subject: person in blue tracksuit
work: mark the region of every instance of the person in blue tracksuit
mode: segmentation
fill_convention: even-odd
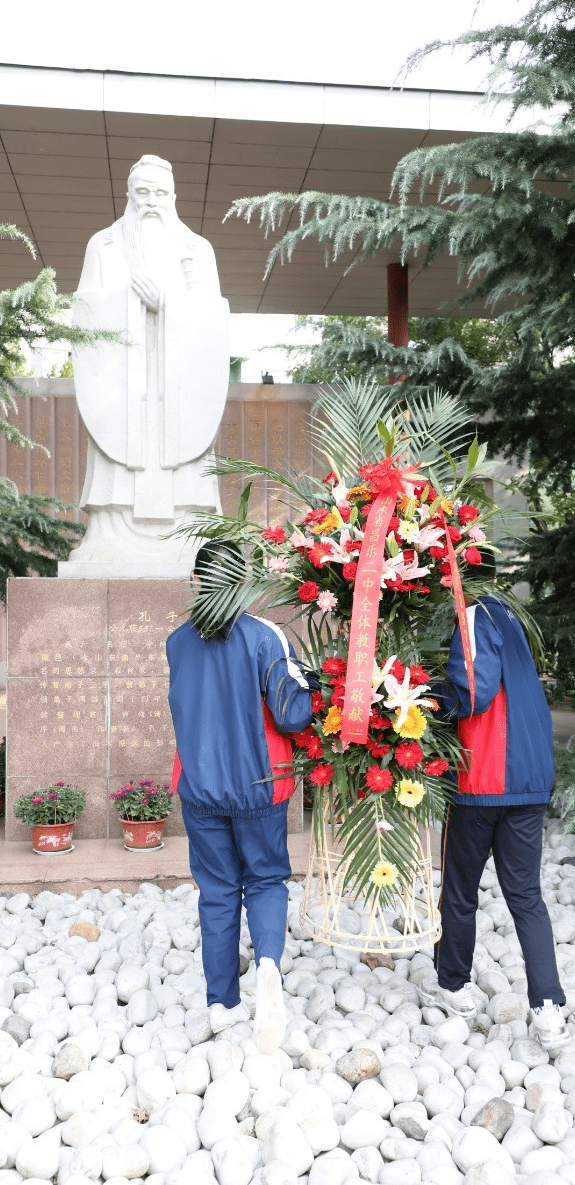
[[[213,1032],[249,1017],[239,992],[239,948],[241,905],[245,905],[257,965],[255,1038],[259,1048],[268,1052],[279,1045],[286,1027],[279,965],[285,941],[288,892],[285,882],[291,873],[287,845],[287,805],[294,788],[291,742],[287,734],[305,729],[312,720],[310,687],[281,628],[270,622],[244,612],[233,621],[223,622],[218,634],[205,640],[190,619],[169,635],[166,645],[170,674],[169,700],[177,746],[175,778],[188,838],[191,872],[200,890],[199,906],[203,963]],[[215,542],[203,545],[197,553],[194,574],[199,581],[227,556],[242,556],[234,544]]]
[[[447,809],[442,840],[441,936],[435,948],[436,982],[429,980],[420,985],[423,1002],[440,1006],[445,1011],[471,1019],[477,1014],[471,981],[480,878],[491,850],[502,892],[511,913],[524,956],[534,1035],[550,1050],[570,1041],[560,1007],[566,1002],[558,977],[550,919],[540,891],[543,818],[554,782],[553,743],[551,715],[523,629],[511,610],[492,596],[482,596],[476,601],[465,599],[475,677],[475,707],[473,715],[459,626],[455,630],[450,647],[445,683],[433,690],[446,712],[456,719],[459,738],[468,755],[458,769],[456,790]],[[492,556],[485,550],[482,565],[471,575],[484,580],[495,574]]]

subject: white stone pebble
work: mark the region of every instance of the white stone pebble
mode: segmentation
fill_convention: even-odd
[[[281,1048],[273,1055],[259,1053],[254,1043],[251,1019],[217,1035],[212,1034],[202,972],[197,890],[186,884],[167,891],[145,882],[134,895],[120,891],[0,896],[0,1185],[98,1185],[351,1185],[359,1180],[385,1185],[575,1185],[575,1045],[551,1054],[530,1036],[524,964],[510,917],[490,861],[482,879],[474,969],[481,1014],[475,1024],[422,1004],[417,985],[434,973],[429,951],[395,959],[395,967],[370,967],[354,952],[314,942],[301,928],[298,914],[303,887],[290,883],[289,927],[282,965],[287,1024]],[[562,837],[550,822],[541,878],[550,911],[571,1031],[575,1033],[575,869],[559,864],[561,853],[575,851],[575,836]],[[514,1106],[515,1119],[501,1140],[473,1120],[482,1106],[502,1098]],[[249,932],[242,920],[241,989],[248,1007],[255,1001],[255,968]],[[345,929],[358,936],[366,932],[366,919],[357,905],[346,906]],[[76,921],[95,929],[73,933]]]

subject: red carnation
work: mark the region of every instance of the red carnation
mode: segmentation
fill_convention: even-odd
[[[366,743],[366,747],[374,758],[381,758],[385,756],[390,749],[390,745],[367,739]]]
[[[439,563],[439,571],[444,575],[449,575],[451,571],[451,567],[450,562],[447,558]]]
[[[338,657],[333,656],[326,659],[321,663],[322,670],[327,673],[333,675],[341,675],[346,673],[347,665],[345,661]]]
[[[322,480],[323,485],[324,484],[337,483],[338,479],[334,471],[330,471]]]
[[[442,559],[448,554],[447,547],[439,545],[429,547],[429,553],[432,558],[437,559]]]
[[[468,563],[474,566],[480,565],[482,562],[482,557],[480,551],[474,547],[468,547],[462,553],[464,560]]]
[[[447,532],[453,544],[454,543],[458,543],[462,538],[462,534],[457,527],[447,524]]]
[[[262,533],[262,539],[270,541],[276,544],[280,544],[287,541],[287,536],[282,526],[266,528]]]
[[[349,521],[350,516],[351,512],[351,507],[347,501],[342,502],[337,504],[337,509],[343,521],[345,522]]]
[[[421,583],[416,583],[414,587],[415,587],[416,591],[421,595],[425,595],[430,593],[430,587]]]
[[[388,718],[382,716],[374,710],[370,714],[369,724],[372,729],[377,730],[387,729],[392,727],[392,721]]]
[[[308,757],[316,760],[324,756],[323,745],[318,735],[314,734],[307,744],[306,748]]]
[[[298,748],[306,748],[310,740],[316,735],[311,727],[308,728],[300,732],[292,733],[291,735],[292,739]]]
[[[370,485],[372,494],[389,496],[396,498],[402,490],[402,476],[395,465],[393,458],[387,457],[375,464],[368,464],[360,467],[359,473]]]
[[[369,788],[374,792],[383,793],[390,789],[393,783],[393,779],[392,775],[388,769],[381,769],[379,765],[375,764],[367,769],[366,774],[366,782]]]
[[[429,761],[424,767],[424,772],[431,776],[440,776],[445,773],[449,766],[449,763],[446,759],[436,758]]]
[[[365,799],[367,796],[367,792],[362,790],[358,790],[357,792],[356,790],[356,795],[357,799]]]
[[[414,562],[415,558],[415,551],[410,549],[403,551],[403,561],[406,565],[410,565]]]
[[[321,523],[330,513],[328,509],[324,507],[313,509],[306,516],[304,521],[306,524],[313,523]]]
[[[331,704],[340,708],[340,710],[343,706],[345,695],[345,683],[342,679],[334,682],[334,690],[331,696]]]
[[[333,765],[322,763],[315,766],[311,773],[309,775],[309,780],[314,784],[318,786],[328,785],[331,781],[333,777]]]
[[[410,687],[413,687],[429,683],[430,677],[426,671],[420,666],[410,666]]]
[[[355,551],[361,551],[362,544],[362,540],[353,540],[349,539],[345,544],[343,550],[349,554]]]
[[[417,742],[401,743],[396,747],[394,756],[397,763],[402,767],[408,769],[413,768],[420,763],[423,757],[423,751]]]
[[[389,670],[389,674],[391,675],[400,683],[402,682],[405,674],[405,667],[397,659],[392,665]]]
[[[331,556],[332,552],[332,549],[330,545],[325,543],[317,543],[307,551],[307,557],[314,567],[319,568],[325,567],[321,560],[326,556]]]
[[[313,714],[317,714],[321,712],[324,708],[324,704],[323,697],[320,691],[312,691],[311,698],[311,707]]]
[[[353,561],[343,565],[342,574],[345,580],[351,583],[355,582],[358,566],[357,562]]]
[[[298,598],[303,602],[309,603],[315,600],[319,594],[319,585],[313,581],[305,581],[298,589]]]
[[[457,516],[460,523],[463,527],[479,517],[480,513],[478,508],[471,504],[465,504],[457,509]]]

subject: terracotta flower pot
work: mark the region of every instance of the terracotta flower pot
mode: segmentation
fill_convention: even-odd
[[[61,854],[72,851],[74,846],[72,842],[74,831],[74,821],[68,823],[35,825],[30,827],[33,851],[44,855]]]
[[[163,833],[165,824],[168,816],[160,820],[142,821],[134,821],[120,818],[120,823],[122,827],[125,848],[134,851],[148,851],[157,850],[163,847]]]

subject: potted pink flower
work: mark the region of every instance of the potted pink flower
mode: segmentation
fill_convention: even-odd
[[[125,847],[129,850],[155,850],[163,847],[163,830],[169,814],[173,808],[173,800],[175,792],[168,783],[157,783],[152,779],[142,779],[137,782],[131,781],[109,795],[110,800],[114,803],[122,828]]]
[[[21,796],[15,801],[13,807],[15,816],[30,827],[33,850],[39,854],[59,854],[73,850],[72,841],[75,821],[86,808],[85,791],[62,782],[58,782]]]

